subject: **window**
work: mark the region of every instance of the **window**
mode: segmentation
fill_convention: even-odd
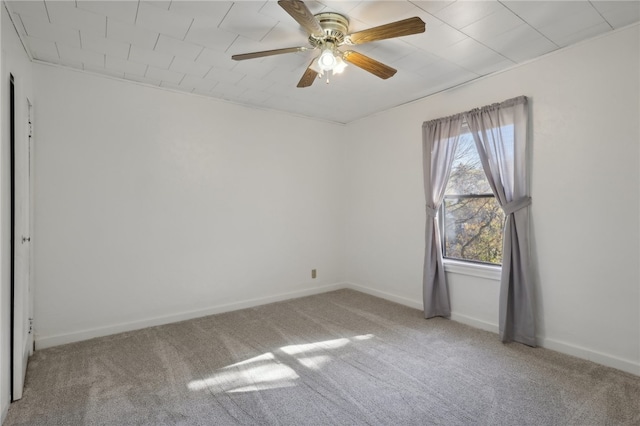
[[[444,259],[450,259],[498,265],[502,263],[502,242],[503,228],[505,219],[503,211],[494,197],[484,171],[472,136],[465,126],[459,140],[443,202],[439,213],[443,248],[443,255]]]

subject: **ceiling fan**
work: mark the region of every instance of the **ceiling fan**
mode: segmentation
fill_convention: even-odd
[[[356,51],[350,50],[342,51],[337,48],[344,45],[351,46],[386,39],[421,33],[425,31],[425,23],[418,17],[414,17],[352,33],[348,33],[349,19],[341,14],[330,12],[325,12],[313,15],[302,0],[279,0],[278,4],[306,30],[309,35],[308,41],[311,47],[294,47],[232,55],[233,60],[243,60],[288,53],[319,49],[321,53],[309,65],[296,87],[310,87],[315,79],[330,71],[334,74],[342,72],[347,65],[345,61],[365,70],[383,79],[387,79],[395,74],[397,70]]]

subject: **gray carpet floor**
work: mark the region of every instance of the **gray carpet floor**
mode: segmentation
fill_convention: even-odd
[[[544,349],[500,343],[496,335],[443,319],[424,320],[420,311],[347,289],[333,292],[41,350],[30,359],[23,399],[11,405],[4,426],[17,425],[474,425],[640,425],[640,377]]]

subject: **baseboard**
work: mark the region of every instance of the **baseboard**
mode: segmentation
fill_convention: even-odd
[[[9,406],[8,402],[5,406],[4,403],[0,414],[0,425],[2,425],[7,417]]]
[[[308,296],[345,288],[344,283],[336,283],[302,290],[278,294],[272,296],[245,300],[228,304],[214,306],[204,309],[186,312],[108,326],[89,329],[56,335],[42,336],[36,335],[36,351],[47,348],[109,335],[187,320],[232,311],[238,310],[291,299]]]
[[[385,292],[379,290],[373,289],[350,282],[343,283],[343,288],[347,288],[394,302],[410,307],[421,310],[423,309],[423,302],[395,295],[391,293]]]
[[[312,295],[347,288],[394,302],[416,309],[423,310],[422,302],[387,292],[371,288],[350,282],[343,282],[292,292],[283,293],[263,298],[249,299],[229,304],[214,306],[210,308],[115,325],[50,336],[36,336],[36,349],[41,349],[129,331],[212,315]],[[544,337],[538,335],[538,343],[541,347],[590,361],[640,376],[640,364],[635,362],[567,343]],[[494,333],[498,334],[498,325],[461,314],[452,311],[451,320]],[[8,407],[4,407],[2,413],[3,419],[6,414]]]
[[[538,336],[538,344],[542,347],[579,358],[591,361],[605,366],[614,368],[635,375],[640,376],[640,363],[624,359],[589,349],[548,338]]]
[[[457,322],[477,328],[483,330],[491,332],[497,334],[499,333],[499,329],[498,325],[464,315],[452,311],[450,319]]]
[[[640,376],[640,363],[635,362],[574,345],[540,336],[536,336],[540,347],[576,357],[620,370],[629,373]],[[418,309],[423,309],[422,301],[418,301],[386,292],[370,288],[353,283],[347,282],[343,287],[348,288]],[[499,333],[499,329],[498,324],[488,322],[458,313],[452,312],[450,319],[454,321],[497,334]]]

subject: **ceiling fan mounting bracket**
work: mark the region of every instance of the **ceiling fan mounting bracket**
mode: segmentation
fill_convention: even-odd
[[[321,47],[327,42],[332,43],[337,46],[343,43],[348,29],[349,22],[348,18],[341,14],[330,12],[325,12],[314,15],[324,32],[324,36],[318,37],[311,35],[309,38],[309,43],[314,47]]]

